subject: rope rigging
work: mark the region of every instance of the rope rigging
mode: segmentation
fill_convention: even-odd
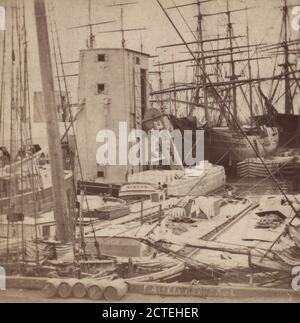
[[[52,16],[52,19],[54,27],[54,31],[56,35],[57,45],[58,52],[60,60],[63,83],[66,94],[66,102],[68,111],[71,118],[71,127],[74,137],[75,152],[77,157],[79,172],[82,183],[84,183],[83,171],[80,159],[78,145],[76,137],[76,133],[74,123],[74,121],[72,117],[71,104],[67,83],[66,75],[64,66],[64,62],[61,48],[60,41],[57,24],[54,17],[54,6],[52,1],[51,6],[51,12],[49,8],[49,11]],[[100,246],[97,239],[93,221],[91,215],[88,198],[85,195],[85,202],[87,206],[88,212],[90,216],[90,223],[93,233],[94,240],[98,258],[101,258]],[[85,243],[86,242],[82,241],[82,246],[85,250]],[[86,187],[84,187],[84,191],[86,191]],[[83,207],[82,205],[79,207]]]
[[[26,22],[25,13],[25,3],[23,1],[18,3],[17,7],[11,8],[11,38],[10,43],[6,42],[3,51],[10,50],[11,54],[10,66],[6,68],[10,70],[10,139],[10,162],[8,166],[9,173],[8,200],[7,235],[6,239],[7,247],[6,253],[7,263],[9,262],[11,254],[10,245],[12,239],[16,237],[17,263],[21,262],[26,263],[26,247],[24,229],[24,217],[31,207],[33,209],[36,252],[36,263],[39,264],[37,219],[38,213],[37,207],[38,201],[38,191],[36,190],[40,175],[34,155],[32,136],[31,119],[31,112],[29,87]],[[25,193],[28,193],[29,187],[32,198],[31,206],[25,205]],[[2,171],[3,175],[7,168],[3,167]],[[21,237],[21,253],[20,250],[20,235]],[[11,230],[13,234],[11,237]]]

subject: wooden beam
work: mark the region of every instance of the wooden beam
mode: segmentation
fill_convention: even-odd
[[[166,48],[182,46],[191,45],[195,44],[206,43],[218,41],[227,40],[230,38],[228,37],[223,37],[221,38],[214,38],[208,39],[201,41],[195,41],[183,43],[178,43],[167,45],[158,46],[157,48]],[[242,36],[234,36],[233,38],[235,39],[244,37]]]
[[[248,52],[249,51],[239,51],[241,52],[237,52],[229,53],[231,52],[226,53],[216,54],[217,55],[204,56],[204,57],[200,59],[199,57],[198,61],[199,61],[203,59],[205,60],[209,59],[213,59],[214,58],[227,56],[240,54],[244,54]],[[152,65],[156,67],[158,66],[161,66],[177,64],[182,63],[193,61],[194,61],[194,58],[189,58],[191,59],[186,59],[174,61],[166,62],[158,64]]]

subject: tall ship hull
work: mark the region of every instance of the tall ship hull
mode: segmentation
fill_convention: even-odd
[[[212,163],[227,166],[232,163],[236,163],[245,160],[245,159],[257,157],[257,155],[253,149],[254,146],[261,157],[266,157],[275,152],[279,146],[280,142],[280,135],[277,127],[264,126],[264,121],[261,126],[257,126],[253,127],[244,125],[243,130],[247,137],[245,137],[241,132],[234,132],[228,127],[214,127],[210,129],[205,129],[205,159]],[[171,115],[170,119],[175,129],[179,129],[183,134],[185,130],[196,131],[198,129],[197,123],[185,118],[178,119]],[[254,145],[251,147],[249,140]],[[194,140],[193,144],[196,144]]]
[[[276,113],[275,118],[275,122],[279,132],[279,144],[280,146],[289,147],[295,147],[299,146],[300,142],[300,115],[296,115],[283,113]],[[264,116],[258,116],[254,118],[259,122],[265,122],[268,118],[267,114]]]
[[[205,141],[205,153],[207,158],[214,163],[222,163],[226,162],[230,164],[239,162],[249,158],[257,157],[257,155],[251,146],[249,141],[252,143],[261,157],[266,157],[276,151],[279,145],[279,133],[277,128],[269,128],[267,127],[259,129],[255,128],[250,128],[244,129],[247,134],[247,139],[242,134],[234,133],[228,128],[223,127],[221,128],[215,128],[206,132]]]
[[[300,115],[282,114],[278,113],[277,118],[278,126],[280,130],[280,143],[281,145],[292,146],[299,146],[300,142]]]

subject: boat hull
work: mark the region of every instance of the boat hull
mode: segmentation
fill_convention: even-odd
[[[300,144],[300,116],[298,115],[278,114],[277,116],[277,120],[280,131],[280,145],[283,145],[291,147],[299,146]]]
[[[300,143],[300,115],[295,115],[282,113],[278,113],[277,115],[276,113],[276,126],[278,127],[279,131],[279,142],[280,146],[291,147],[299,147]],[[259,116],[255,117],[255,119],[258,123],[263,124],[267,122],[268,118],[268,116]]]
[[[232,133],[228,128],[216,128],[206,133],[205,144],[205,150],[206,158],[211,162],[219,164],[233,164],[249,158],[258,157],[248,141],[249,139],[254,146],[261,157],[266,157],[276,151],[279,145],[279,135],[276,128],[266,128],[263,134],[257,135],[248,135],[248,139],[241,135]]]
[[[168,186],[168,195],[171,196],[181,197],[186,196],[192,196],[196,197],[209,194],[226,185],[226,179],[225,168],[218,166],[212,166],[211,169],[204,174],[200,178],[196,177],[194,178],[190,177],[182,180],[176,181]]]
[[[38,192],[34,192],[31,190],[23,193],[19,192],[15,195],[11,197],[7,196],[7,194],[2,191],[0,192],[6,196],[0,195],[0,214],[9,214],[10,205],[13,204],[15,213],[22,213],[26,216],[33,216],[40,213],[44,213],[49,212],[54,210],[53,190],[52,185],[44,189],[39,190]],[[74,193],[74,187],[72,175],[65,178],[65,188],[69,200],[73,202],[72,197]]]
[[[205,162],[204,164],[203,171],[196,168],[187,169],[184,171],[176,171],[160,170],[146,171],[134,174],[129,176],[129,183],[148,183],[157,186],[161,185],[165,187],[168,196],[180,197],[187,196],[187,195],[197,197],[203,195],[209,194],[226,185],[226,176],[224,166],[218,166]],[[192,176],[187,176],[185,172],[193,172],[194,169],[197,172]]]

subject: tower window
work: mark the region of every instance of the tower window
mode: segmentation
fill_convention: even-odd
[[[97,177],[100,178],[104,178],[105,177],[105,173],[102,171],[98,171],[97,173]]]
[[[99,94],[103,94],[105,91],[105,84],[103,83],[101,83],[97,85],[97,93]]]
[[[106,60],[106,55],[104,54],[98,54],[97,57],[98,62],[105,62]]]
[[[105,178],[106,176],[106,167],[104,166],[97,165],[97,177],[100,178]]]
[[[135,58],[135,63],[138,65],[140,65],[140,58],[138,57]]]

